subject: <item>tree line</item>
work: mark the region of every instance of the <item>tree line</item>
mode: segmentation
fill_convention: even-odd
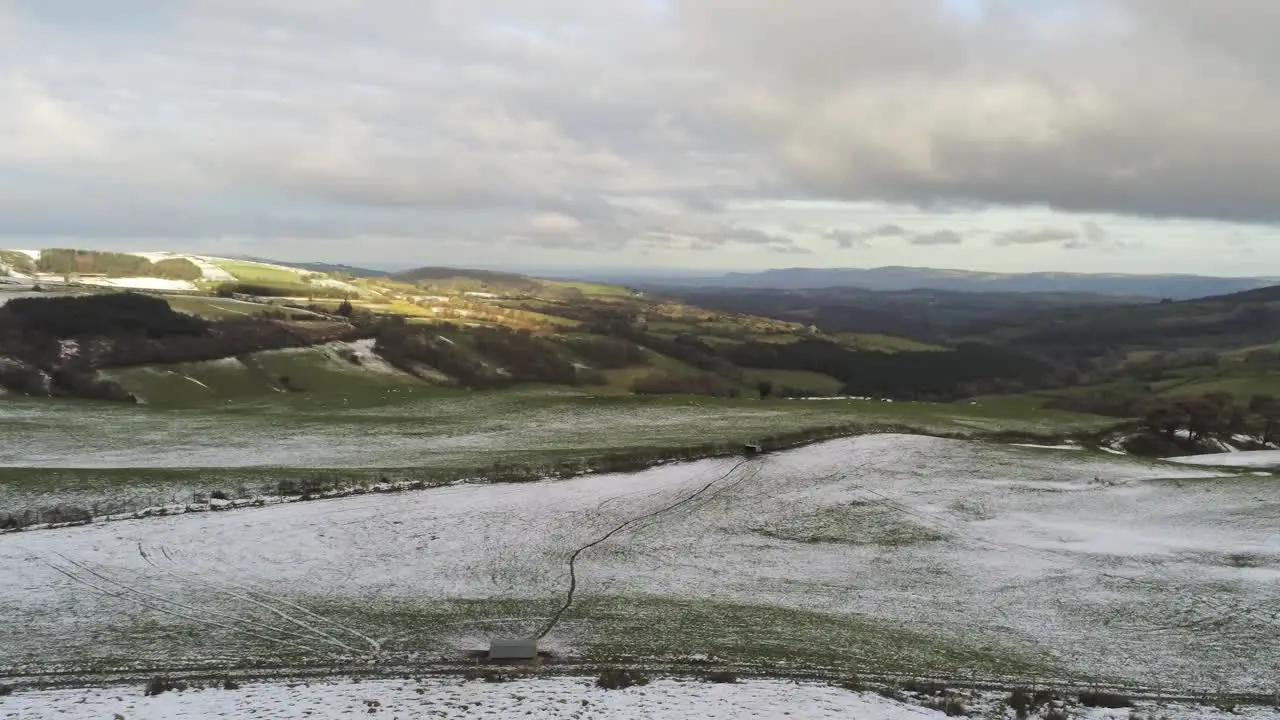
[[[1043,384],[1052,380],[1055,371],[1051,365],[1031,355],[996,347],[967,342],[947,351],[908,351],[893,353],[853,350],[823,339],[802,339],[791,344],[748,343],[726,350],[726,358],[736,365],[750,368],[809,371],[826,375],[842,382],[844,394],[935,401],[955,400],[975,394],[984,386],[994,387],[1002,383],[1019,386]]]
[[[1271,444],[1280,441],[1280,400],[1269,394],[1254,394],[1246,404],[1237,403],[1234,395],[1220,392],[1200,395],[1145,399],[1136,404],[1132,410],[1141,420],[1145,429],[1152,433],[1171,439],[1182,436],[1194,443],[1212,439],[1228,441],[1238,437],[1248,437],[1261,444]]]
[[[197,265],[184,258],[169,258],[154,262],[145,257],[125,253],[57,248],[43,250],[35,264],[35,270],[42,273],[69,276],[78,274],[85,275],[104,275],[111,278],[134,277],[151,277],[176,280],[195,281],[203,278],[203,272]]]
[[[116,400],[132,400],[122,389],[97,377],[101,368],[203,361],[273,349],[308,346],[336,340],[353,340],[373,335],[374,327],[340,323],[299,324],[252,317],[210,321],[176,312],[163,299],[135,293],[116,293],[75,297],[17,298],[0,307],[0,354],[10,359],[0,363],[0,385],[11,391],[29,395],[61,395]]]
[[[544,383],[570,385],[602,384],[605,380],[599,372],[578,365],[564,355],[553,341],[527,332],[498,327],[468,328],[465,338],[455,339],[445,336],[456,328],[450,325],[409,325],[402,323],[385,323],[377,329],[375,351],[389,363],[405,372],[424,379],[434,379],[436,372],[444,374],[462,386],[472,389],[496,389],[523,383]]]

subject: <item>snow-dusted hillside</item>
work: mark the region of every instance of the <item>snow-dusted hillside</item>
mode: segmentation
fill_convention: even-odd
[[[10,697],[0,697],[0,717],[56,717],[65,720],[99,720],[113,716],[137,720],[206,719],[329,720],[359,716],[410,718],[536,718],[540,720],[862,720],[918,720],[947,717],[943,711],[923,707],[923,701],[896,700],[814,683],[756,680],[732,684],[713,684],[687,680],[657,679],[647,686],[610,691],[594,687],[590,678],[550,677],[499,683],[452,680],[339,681],[300,683],[253,683],[230,691],[219,688],[194,689],[145,698],[137,687],[116,687],[19,693]],[[1071,707],[1073,720],[1147,720],[1274,720],[1280,713],[1271,707],[1242,707],[1234,711],[1175,703],[1139,701],[1136,707],[1111,710]],[[961,693],[957,696],[970,716],[1001,719],[1015,715],[1000,710],[1009,693]]]
[[[166,260],[188,260],[201,270],[200,283],[214,283],[255,280],[258,274],[265,272],[278,276],[299,279],[304,275],[314,275],[289,267],[267,263],[238,261],[215,257],[165,251],[167,252],[129,252],[125,254],[144,258],[154,263]],[[189,291],[197,289],[197,282],[147,277],[128,277],[114,278],[84,277],[76,280],[83,285],[143,290],[176,291]],[[12,262],[6,262],[5,253],[21,254],[37,262],[41,256],[40,250],[0,250],[0,277],[27,284],[35,283],[56,285],[66,281],[62,275],[24,271],[16,268]],[[357,288],[346,283],[316,275],[316,281],[323,286],[357,292]],[[228,271],[227,266],[245,271],[243,276]]]
[[[1231,451],[1201,455],[1167,458],[1171,462],[1189,465],[1252,468],[1280,468],[1280,450],[1257,450],[1255,451]]]
[[[700,656],[757,669],[805,666],[957,677],[1092,678],[1174,689],[1264,688],[1280,673],[1277,580],[1280,576],[1280,539],[1273,527],[1280,504],[1265,493],[1271,480],[1109,457],[900,435],[881,435],[838,441],[748,462],[721,460],[663,467],[640,473],[518,485],[468,486],[14,534],[0,540],[0,639],[11,674],[22,669],[216,663],[238,657],[282,665],[425,664],[459,658],[491,637],[535,634],[565,599],[568,559],[575,550],[616,532],[578,557],[576,601],[545,640],[563,661],[589,663],[620,655],[667,663]]]

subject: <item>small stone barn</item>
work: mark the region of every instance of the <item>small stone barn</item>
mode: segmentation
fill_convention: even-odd
[[[496,639],[491,641],[488,657],[489,660],[515,661],[520,660],[532,660],[537,658],[537,639]]]

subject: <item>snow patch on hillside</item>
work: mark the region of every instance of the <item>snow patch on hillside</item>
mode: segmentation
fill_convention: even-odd
[[[404,373],[384,360],[375,350],[377,339],[369,338],[348,342],[331,342],[317,347],[328,356],[331,360],[371,372],[400,375]],[[303,348],[294,351],[305,351],[311,348]]]
[[[200,268],[206,281],[217,282],[234,282],[236,278],[230,273],[218,266],[212,258],[201,256],[188,256],[189,260]]]
[[[740,720],[829,720],[855,718],[870,720],[917,720],[947,717],[943,712],[865,692],[857,693],[824,684],[755,679],[734,684],[711,684],[692,680],[658,679],[645,686],[621,690],[595,688],[591,678],[556,677],[496,683],[470,682],[454,679],[249,683],[236,690],[194,689],[146,697],[136,686],[24,692],[0,699],[0,717],[57,717],[66,720],[97,720],[114,716],[138,720],[178,718],[258,718],[264,720],[332,720],[354,716],[460,718],[482,717],[593,720]],[[1206,707],[1140,701],[1137,708],[1117,710],[1074,708],[1070,716],[1082,720],[1126,720],[1131,717],[1176,720],[1271,720],[1280,717],[1280,712],[1270,708],[1240,708],[1233,713]],[[1007,717],[998,711],[1005,694],[977,693],[961,696],[968,709],[982,717]]]
[[[316,286],[339,290],[358,296],[360,292],[359,288],[349,283],[319,275],[312,275],[311,283]]]
[[[1275,467],[1280,468],[1280,450],[1258,450],[1256,451],[1234,451],[1200,455],[1167,458],[1167,461],[1187,465],[1252,468],[1257,467]]]
[[[130,277],[128,278],[87,278],[80,280],[81,284],[94,286],[127,289],[136,289],[166,291],[190,291],[196,289],[196,285],[189,281],[147,277]]]

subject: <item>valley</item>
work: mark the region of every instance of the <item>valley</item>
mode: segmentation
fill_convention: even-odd
[[[193,266],[225,272],[181,290],[64,282],[14,292],[0,310],[5,412],[0,422],[0,574],[15,579],[0,591],[0,679],[33,692],[50,684],[138,682],[140,678],[331,678],[357,669],[367,680],[464,674],[493,637],[537,637],[544,656],[515,682],[622,667],[673,679],[715,672],[841,684],[860,677],[848,703],[886,702],[883,712],[926,713],[940,700],[902,690],[923,678],[994,712],[1009,688],[1105,688],[1137,698],[1256,705],[1275,679],[1280,551],[1271,529],[1280,517],[1268,385],[1269,293],[1175,303],[989,295],[940,306],[929,294],[857,295],[857,303],[883,303],[875,313],[840,304],[855,295],[654,294],[631,288],[434,267],[395,275],[192,257]],[[1196,351],[1167,349],[1143,322],[1196,342]],[[743,457],[744,443],[760,443],[766,453]]]

